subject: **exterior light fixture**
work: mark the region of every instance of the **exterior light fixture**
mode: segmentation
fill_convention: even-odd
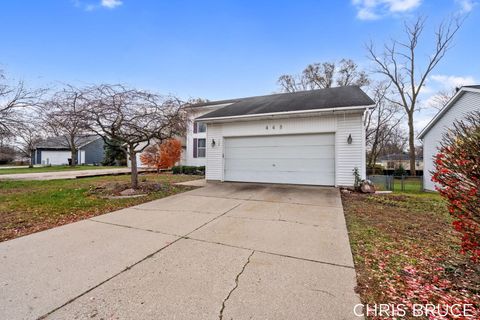
[[[214,139],[212,139],[211,143],[211,147],[214,148],[216,144],[216,143]]]
[[[351,134],[350,133],[347,139],[347,143],[349,144],[352,144],[353,139],[352,138]]]

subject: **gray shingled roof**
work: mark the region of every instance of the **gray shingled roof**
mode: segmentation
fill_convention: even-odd
[[[349,86],[345,87],[340,87],[288,93],[276,94],[246,98],[241,99],[229,105],[201,116],[196,119],[201,119],[247,115],[253,115],[269,113],[281,112],[310,110],[356,106],[367,106],[376,104],[371,98],[357,86]]]
[[[44,139],[37,144],[34,148],[41,149],[39,148],[46,149],[55,149],[62,150],[64,149],[68,151],[69,147],[65,136],[57,136],[55,137],[51,137]],[[86,136],[81,136],[76,139],[77,145],[81,147],[86,145],[102,137],[95,135],[84,135]]]

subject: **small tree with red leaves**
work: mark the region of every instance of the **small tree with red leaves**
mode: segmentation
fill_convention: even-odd
[[[157,173],[161,169],[168,169],[174,166],[176,162],[180,161],[181,153],[181,142],[176,139],[169,139],[160,144],[153,145],[149,147],[141,154],[140,159],[142,163],[157,169]]]
[[[480,262],[480,110],[466,116],[465,120],[456,122],[451,130],[444,135],[439,151],[435,158],[435,169],[432,173],[432,181],[438,183],[437,189],[442,196],[448,200],[448,210],[454,218],[453,227],[462,234],[462,253],[470,255],[472,260],[476,262]]]

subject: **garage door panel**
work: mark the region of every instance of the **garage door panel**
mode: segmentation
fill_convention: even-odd
[[[298,157],[294,159],[233,159],[229,160],[229,167],[235,169],[233,170],[270,171],[281,173],[285,171],[306,171],[311,172],[334,173],[334,163],[332,163],[331,159],[323,159],[315,158],[317,159],[299,158]]]
[[[319,185],[331,185],[329,184],[325,184],[325,180],[318,175],[312,175],[311,172],[285,172],[275,177],[275,181],[271,181],[271,173],[264,171],[257,171],[251,172],[246,175],[243,171],[232,171],[230,177],[230,181],[248,182],[271,183],[281,183],[296,184]]]
[[[307,145],[327,145],[334,146],[335,142],[334,135],[332,134],[321,134],[319,135],[281,135],[275,136],[253,137],[234,137],[226,138],[226,147],[236,148],[240,147],[263,146],[284,146]]]
[[[281,183],[325,185],[334,185],[335,175],[334,150],[334,133],[329,134],[310,134],[277,136],[245,137],[225,138],[225,173],[224,180],[231,181]]]
[[[286,149],[284,146],[238,147],[228,148],[228,152],[226,155],[226,159],[264,159],[267,153],[270,159],[282,159],[298,158],[299,153],[304,158],[318,158],[331,159],[331,156],[334,152],[334,146],[300,146],[296,145],[294,146],[289,146]]]
[[[41,156],[42,163],[46,164],[55,165],[61,165],[68,164],[68,159],[71,158],[71,152],[69,151],[42,151]]]

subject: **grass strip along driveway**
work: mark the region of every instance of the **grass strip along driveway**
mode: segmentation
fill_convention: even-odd
[[[4,168],[0,167],[0,175],[13,174],[35,173],[50,172],[74,171],[104,169],[127,168],[125,167],[103,166],[77,166],[73,167],[67,166],[44,166],[42,167],[34,167],[30,168],[26,167],[22,167],[16,168],[12,167]]]
[[[342,197],[357,276],[358,285],[357,289],[363,304],[405,304],[407,310],[411,310],[412,304],[471,304],[470,313],[475,314],[471,319],[480,319],[480,265],[473,264],[467,257],[460,254],[460,239],[452,227],[450,217],[442,198],[436,193],[403,194],[377,195],[343,194]],[[451,319],[435,317],[431,319]]]
[[[106,185],[127,184],[131,175],[94,177],[90,178],[66,180],[32,181],[0,181],[0,242],[35,232],[76,221],[145,202],[161,198],[192,189],[191,187],[174,185],[173,183],[193,180],[199,177],[184,175],[165,174],[142,174],[141,179],[146,181],[160,183],[162,188],[143,197],[120,199],[111,199],[101,196],[93,191]]]

